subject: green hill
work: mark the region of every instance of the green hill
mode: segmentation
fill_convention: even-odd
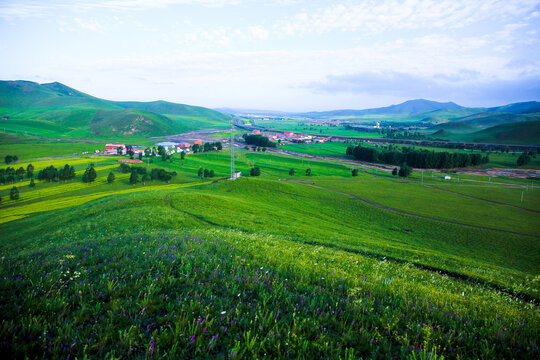
[[[49,137],[69,137],[73,138],[104,137],[110,138],[164,136],[202,128],[229,125],[231,116],[206,108],[162,101],[146,102],[118,102],[99,99],[57,82],[44,84],[26,81],[0,81],[0,130]]]
[[[401,114],[406,114],[410,115],[415,114],[420,114],[433,111],[445,109],[459,109],[462,107],[452,102],[444,103],[422,99],[418,99],[414,100],[411,100],[395,105],[385,107],[359,110],[350,110],[350,109],[319,112],[312,112],[301,114],[310,117],[346,116],[355,116],[371,114],[374,115]]]
[[[510,123],[494,126],[468,135],[469,138],[477,142],[515,144],[523,144],[540,145],[540,120],[535,121],[529,121]]]
[[[489,111],[500,112],[512,113],[517,114],[534,113],[540,112],[540,102],[534,101],[528,102],[515,103],[502,106],[490,108]]]

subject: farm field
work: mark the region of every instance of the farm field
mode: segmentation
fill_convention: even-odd
[[[156,357],[174,358],[190,356],[242,358],[262,357],[403,358],[534,357],[538,354],[540,312],[535,302],[540,298],[538,213],[475,199],[418,184],[418,173],[409,180],[396,179],[386,172],[370,170],[352,179],[350,165],[259,152],[237,151],[237,169],[245,174],[240,180],[215,182],[197,177],[199,167],[215,170],[216,180],[229,174],[229,153],[225,151],[194,154],[171,162],[158,160],[141,166],[178,172],[169,184],[158,181],[129,185],[129,174],[118,173],[116,157],[69,158],[31,162],[37,170],[53,164],[58,167],[67,163],[76,167],[77,177],[66,184],[36,182],[34,191],[22,182],[19,201],[6,200],[11,185],[1,186],[0,229],[4,235],[0,243],[3,320],[0,347],[14,358],[46,354],[50,357]],[[490,184],[494,191],[487,194],[485,183],[461,185],[426,176],[424,184],[511,204],[514,189]],[[99,176],[93,184],[83,184],[79,178],[91,160]],[[328,189],[352,194],[413,215],[390,211]],[[261,177],[246,177],[252,165],[261,167]],[[538,209],[536,197],[529,197],[521,206]],[[112,186],[104,181],[110,170],[117,176]],[[11,346],[22,336],[26,336],[25,346]],[[37,190],[45,196],[32,197]],[[454,211],[459,203],[463,212]],[[287,175],[292,167],[296,175]],[[304,173],[309,166],[311,177]]]
[[[299,153],[305,153],[311,155],[320,156],[345,157],[345,153],[348,146],[357,144],[356,143],[335,142],[308,144],[290,144],[280,145],[280,148]],[[487,155],[489,158],[489,163],[481,165],[481,168],[488,168],[492,167],[507,168],[540,169],[540,156],[535,155],[527,165],[518,167],[516,163],[518,158],[521,154],[520,152],[510,153],[487,152],[475,151],[472,153],[478,153],[483,156]],[[415,150],[423,150],[439,152],[462,153],[471,153],[471,150],[450,149],[435,147],[412,146]],[[360,143],[365,147],[370,147],[378,149],[386,148],[389,145],[384,145],[365,143]],[[404,147],[411,147],[408,145],[391,144],[393,149],[400,149]]]

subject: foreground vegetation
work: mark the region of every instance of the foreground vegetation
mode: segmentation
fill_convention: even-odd
[[[210,182],[199,179],[199,168],[215,170],[216,178],[228,176],[229,154],[220,152],[198,153],[184,158],[141,165],[178,173],[168,183],[156,181],[130,183],[130,173],[121,173],[115,158],[72,159],[33,161],[34,171],[67,163],[75,167],[75,180],[64,183],[36,182],[36,191],[21,185],[20,200],[0,203],[2,230],[0,287],[1,301],[0,348],[12,358],[36,357],[57,358],[154,358],[217,357],[240,358],[276,357],[287,358],[538,358],[540,283],[538,213],[519,208],[537,209],[536,189],[530,191],[525,204],[516,204],[515,188],[477,183],[444,182],[440,177],[426,176],[422,183],[418,173],[406,180],[364,167],[353,179],[349,165],[332,162],[310,161],[289,156],[238,151],[236,167],[246,175],[257,166],[261,176],[230,181]],[[91,161],[98,177],[88,185],[79,180]],[[375,206],[352,196],[365,199],[403,213]],[[105,180],[112,170],[116,178],[111,185]],[[2,197],[10,190],[0,186]]]

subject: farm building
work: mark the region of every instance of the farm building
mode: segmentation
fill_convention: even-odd
[[[143,161],[135,159],[118,159],[118,162],[123,163],[143,163]]]
[[[175,147],[179,144],[175,142],[159,142],[161,143],[157,143],[156,146],[160,146],[169,148],[170,147]]]
[[[444,178],[444,180],[451,180],[451,176],[447,175],[445,175]]]
[[[117,149],[120,147],[122,147],[122,152],[124,155],[126,150],[126,146],[125,144],[121,144],[107,143],[105,147],[105,153],[108,154],[117,154]]]
[[[184,149],[189,148],[193,145],[187,142],[181,142],[179,143],[178,144],[178,148]]]

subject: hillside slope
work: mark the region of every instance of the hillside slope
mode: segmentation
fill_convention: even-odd
[[[43,84],[27,81],[0,81],[0,128],[7,132],[12,132],[39,136],[80,138],[97,137],[117,138],[130,137],[152,137],[169,135],[197,129],[215,126],[224,126],[230,123],[230,116],[206,108],[162,101],[146,102],[117,102],[96,98],[58,82]]]
[[[535,121],[529,121],[503,124],[491,127],[468,135],[473,141],[482,142],[487,142],[511,144],[523,144],[540,145],[540,120]]]

